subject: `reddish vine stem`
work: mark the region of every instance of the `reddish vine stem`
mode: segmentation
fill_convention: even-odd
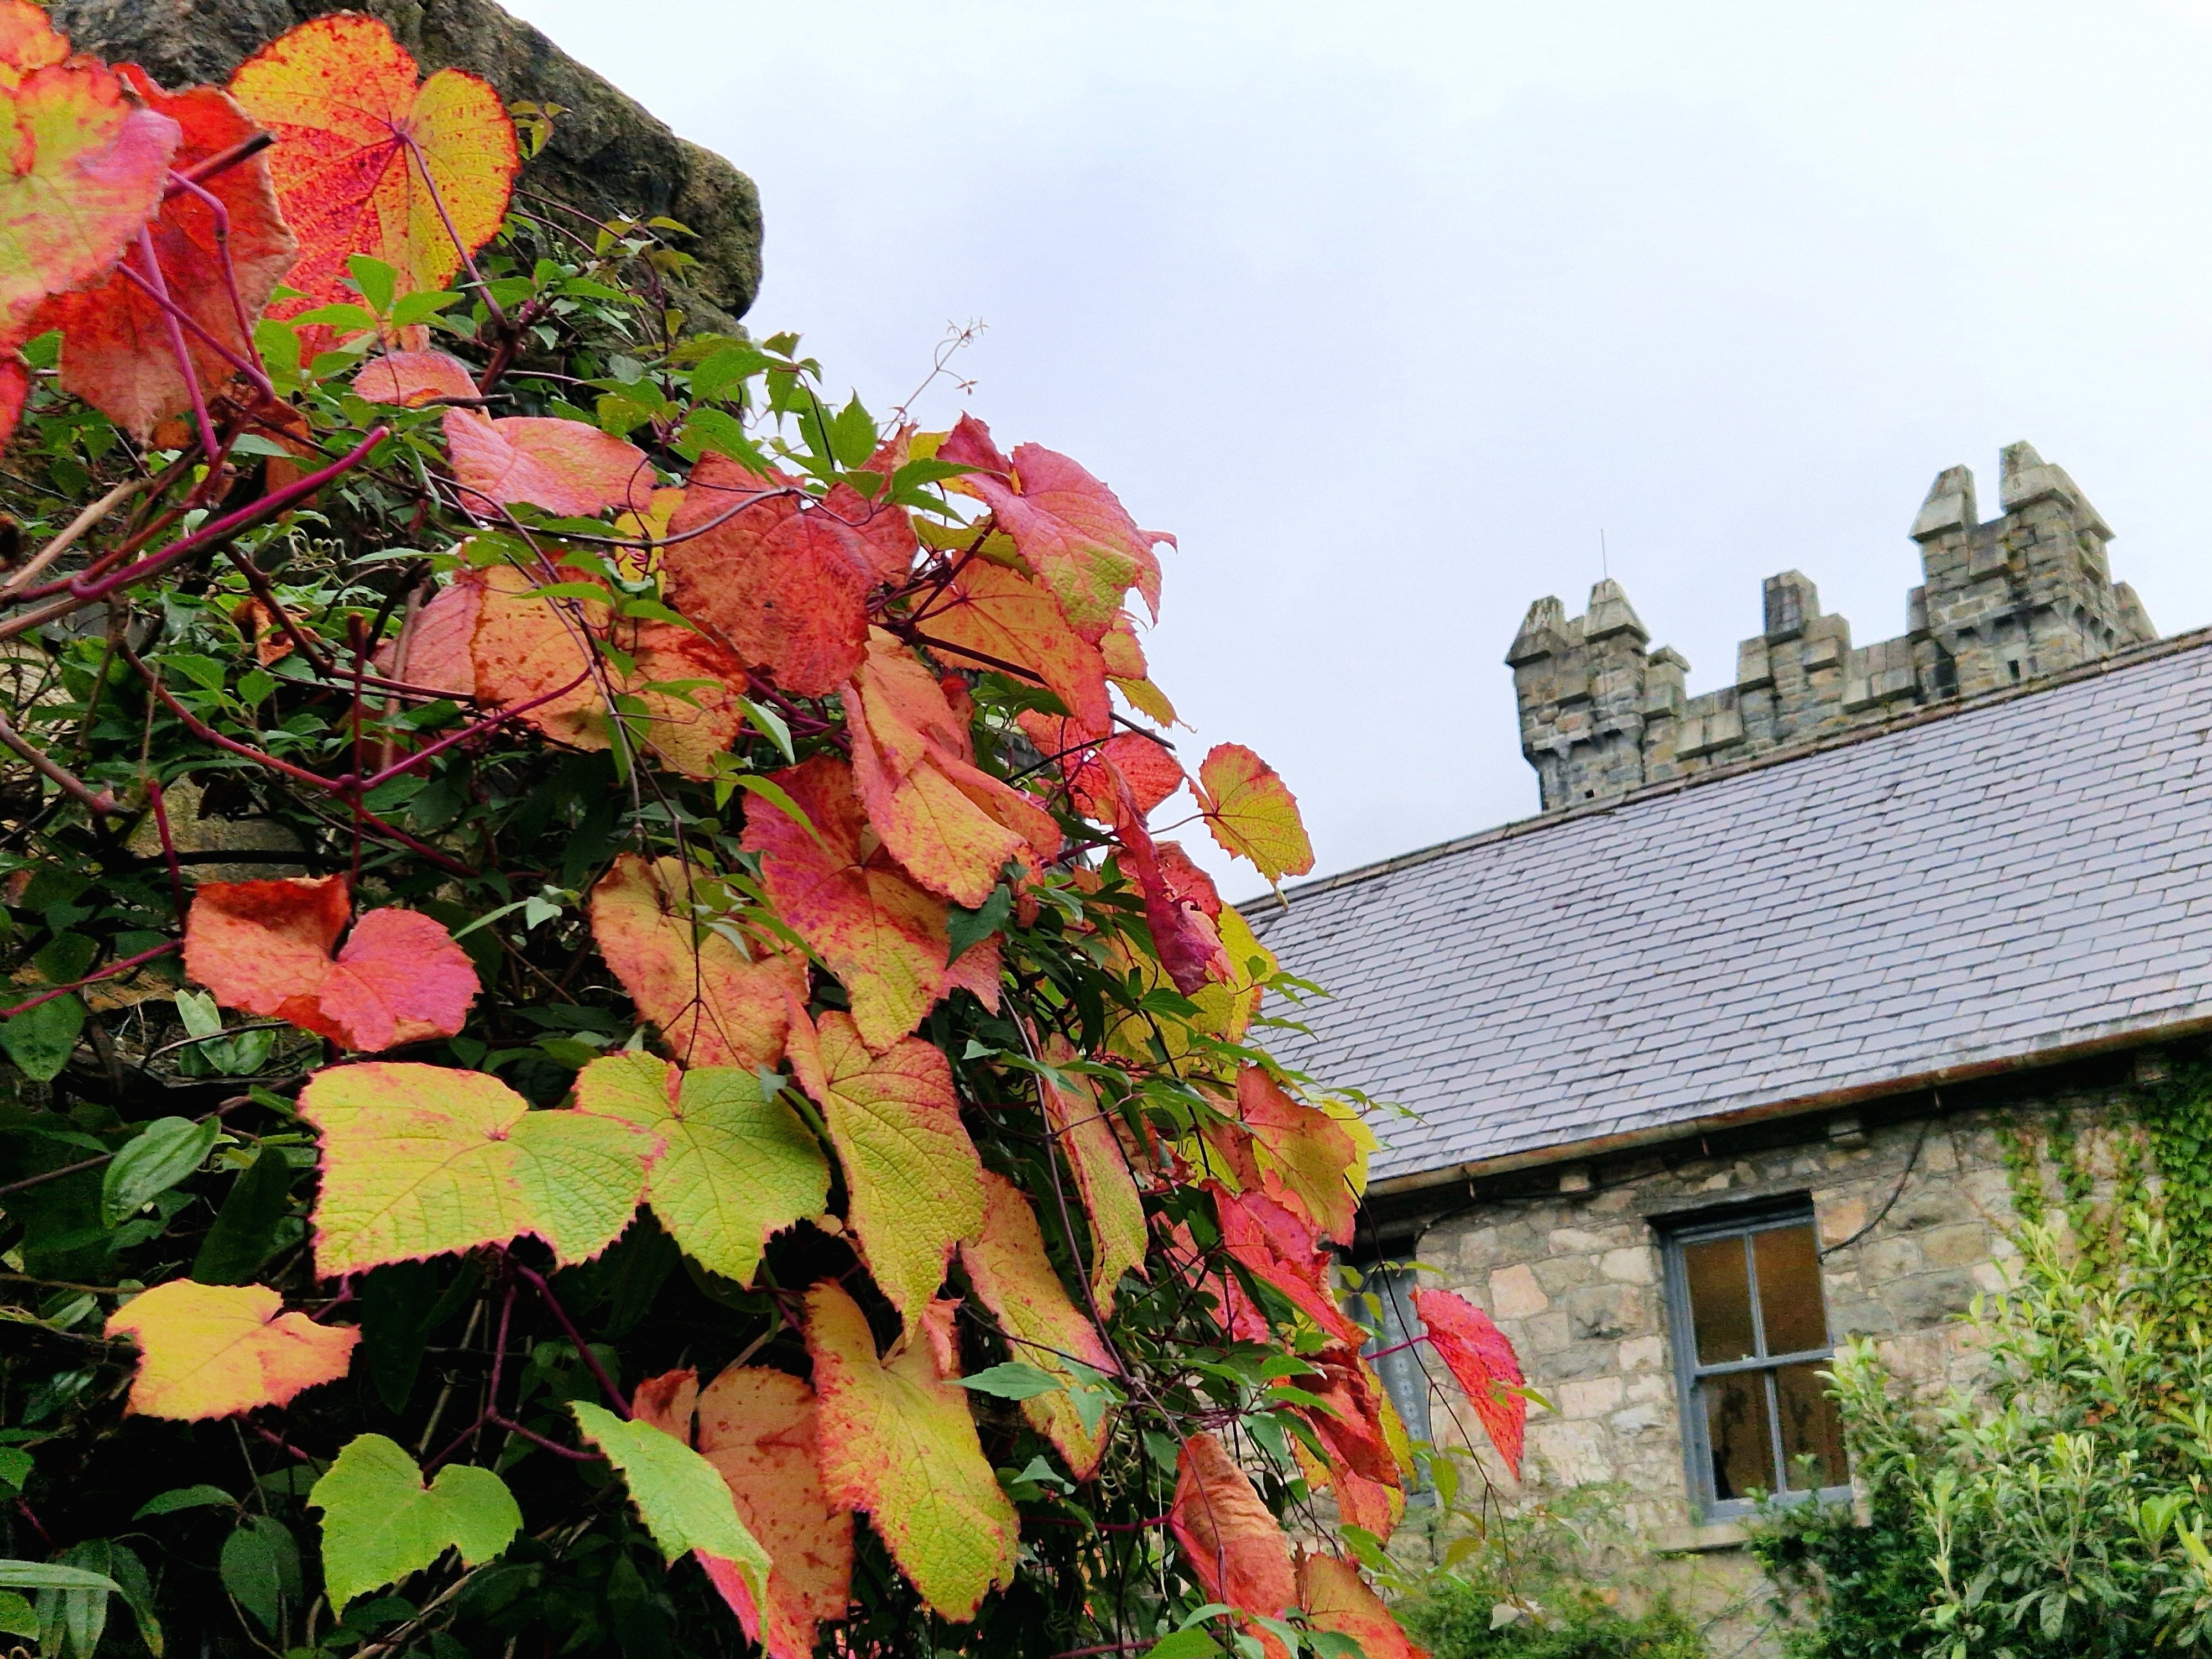
[[[188,331],[241,374],[248,377],[272,399],[275,395],[273,386],[268,383],[259,367],[228,345],[167,295],[165,288],[160,288],[127,264],[118,264],[117,270],[163,313],[164,319],[173,334],[179,329]]]
[[[514,1273],[532,1286],[550,1310],[578,1353],[599,1382],[617,1414],[626,1420],[633,1417],[629,1403],[612,1381],[544,1278],[526,1265],[509,1257],[509,1264]]]
[[[246,161],[274,144],[276,136],[267,131],[258,131],[184,170],[171,173],[172,181],[165,192],[165,198],[179,192],[190,185],[202,183]]]
[[[184,190],[198,198],[211,214],[219,255],[218,268],[242,342],[253,340],[253,325],[239,287],[230,251],[230,220],[226,204],[194,179],[173,171],[171,188]],[[266,402],[276,402],[276,395],[273,384],[258,364],[247,371],[247,376]]]
[[[10,1018],[91,984],[128,972],[146,963],[181,950],[182,941],[172,941],[120,960],[97,972],[66,985],[52,988],[11,1007],[0,1010],[0,1020]]]
[[[203,389],[179,322],[182,310],[171,301],[149,228],[142,226],[137,238],[137,253],[146,267],[138,284],[161,307],[172,353],[185,385],[201,446],[213,465],[220,459]],[[126,259],[118,268],[128,269]]]
[[[106,817],[120,810],[111,791],[104,789],[96,792],[43,750],[23,738],[4,715],[0,715],[0,743],[96,816]]]

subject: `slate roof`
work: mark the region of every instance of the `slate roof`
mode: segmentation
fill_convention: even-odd
[[[2212,1021],[2212,634],[2189,636],[2020,691],[1492,832],[1289,890],[1286,911],[1268,898],[1243,908],[1284,965],[1336,994],[1303,1013],[1314,1035],[1270,1039],[1285,1061],[1415,1109],[1420,1121],[1378,1121],[1389,1148],[1373,1166],[1378,1183],[1467,1166],[1508,1166],[1585,1142],[1646,1139],[1718,1119],[1870,1096]]]

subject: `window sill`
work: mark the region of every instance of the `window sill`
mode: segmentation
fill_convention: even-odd
[[[1651,1535],[1650,1548],[1659,1554],[1694,1554],[1741,1549],[1747,1544],[1750,1531],[1741,1522],[1717,1522],[1705,1524],[1665,1528]]]

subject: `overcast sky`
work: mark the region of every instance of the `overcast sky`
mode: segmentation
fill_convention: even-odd
[[[1904,532],[1939,469],[1971,464],[1994,514],[1999,446],[2024,436],[2071,473],[2118,532],[2112,562],[2167,633],[2212,622],[2207,455],[2212,415],[2212,0],[1597,3],[985,0],[762,5],[718,0],[507,0],[513,9],[759,183],[768,277],[750,325],[801,331],[836,387],[887,409],[920,380],[948,322],[981,318],[989,330],[958,364],[978,387],[917,408],[934,425],[970,406],[1006,445],[1030,439],[1071,453],[1113,485],[1139,522],[1176,532],[1152,662],[1194,730],[1185,749],[1243,740],[1277,765],[1298,795],[1326,872],[1533,813],[1503,654],[1529,600],[1549,592],[1582,610],[1601,544],[1654,636],[1689,656],[1692,692],[1731,680],[1736,640],[1759,627],[1761,578],[1799,568],[1864,643],[1901,632],[1917,555]]]

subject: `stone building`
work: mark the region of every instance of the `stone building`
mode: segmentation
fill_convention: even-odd
[[[2006,451],[2002,517],[1978,524],[1966,469],[1942,473],[1912,528],[1926,562],[1906,637],[1860,648],[1795,572],[1766,583],[1765,631],[1743,644],[1735,685],[1692,698],[1674,653],[1654,652],[1619,585],[1601,582],[1581,618],[1540,600],[1510,653],[1526,750],[1542,782],[1543,815],[1291,890],[1247,913],[1287,969],[1330,988],[1279,1048],[1288,1061],[1415,1114],[1382,1119],[1360,1255],[1420,1263],[1492,1313],[1556,1411],[1531,1417],[1524,1481],[1536,1493],[1597,1480],[1625,1483],[1629,1518],[1655,1551],[1703,1556],[1705,1577],[1751,1583],[1741,1526],[1752,1490],[1850,1490],[1838,1425],[1817,1375],[1845,1335],[1871,1334],[1901,1375],[1932,1386],[1973,1374],[1957,1313],[2001,1278],[2011,1204],[1997,1133],[2008,1121],[2122,1113],[2169,1046],[2212,1028],[2212,631],[2157,641],[2132,592],[2108,580],[2106,526],[2065,473],[2020,444]],[[1401,1409],[1448,1440],[1415,1349],[1383,1362]]]

